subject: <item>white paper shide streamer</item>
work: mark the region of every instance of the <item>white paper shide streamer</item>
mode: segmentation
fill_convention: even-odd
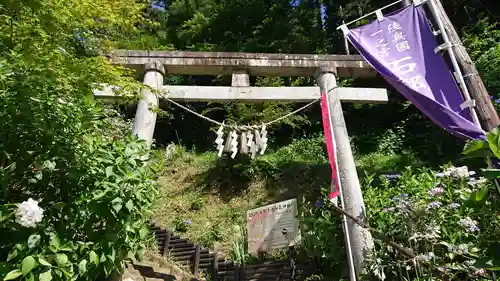
[[[224,138],[224,131],[227,127],[222,123],[216,132],[216,137],[215,141],[218,157],[221,157],[225,152],[228,153],[231,158],[234,159],[238,153],[238,151],[242,154],[248,154],[253,160],[257,154],[263,155],[267,148],[267,135],[266,124],[262,124],[261,126],[242,126],[242,128],[237,130],[233,129],[227,133],[226,141]]]

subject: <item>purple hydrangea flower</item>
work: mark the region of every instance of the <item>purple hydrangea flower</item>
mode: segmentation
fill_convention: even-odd
[[[467,232],[476,232],[480,230],[480,228],[478,227],[476,222],[469,217],[467,217],[465,218],[460,220],[459,222],[462,226]]]
[[[324,204],[323,201],[319,200],[317,202],[316,200],[315,206],[316,208],[320,208],[323,207]]]
[[[382,212],[387,213],[391,213],[395,211],[395,208],[393,207],[387,207],[389,208],[384,208],[382,211]]]
[[[432,196],[436,196],[442,194],[444,191],[445,190],[441,187],[437,187],[435,188],[431,188],[433,189],[429,190],[428,194]]]
[[[447,208],[452,209],[458,209],[461,205],[458,203],[452,203],[448,205],[447,204]]]
[[[188,219],[185,221],[186,225],[190,225],[191,223],[192,222]]]
[[[427,206],[427,209],[431,210],[430,209],[438,208],[442,206],[442,203],[438,201],[432,201],[434,202],[430,202]]]
[[[400,177],[400,174],[385,174],[387,175],[383,175],[386,179],[391,180],[392,180],[396,179]]]

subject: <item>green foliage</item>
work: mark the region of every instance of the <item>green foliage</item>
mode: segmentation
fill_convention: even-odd
[[[484,18],[465,30],[464,35],[464,43],[470,52],[471,56],[475,62],[479,72],[486,86],[490,93],[494,98],[497,109],[499,109],[498,99],[500,98],[500,73],[499,69],[500,65],[500,25],[498,21],[495,21],[488,18]]]
[[[191,200],[191,210],[195,211],[200,210],[203,204],[203,198],[201,197],[196,197]]]
[[[365,189],[365,199],[371,226],[413,250],[417,256],[417,261],[427,262],[448,268],[448,273],[460,278],[474,273],[479,269],[478,264],[489,257],[491,251],[497,245],[500,226],[497,216],[499,198],[497,194],[489,192],[493,186],[483,178],[476,178],[464,167],[456,168],[452,167],[439,174],[426,169],[415,172],[409,168],[396,179],[384,179],[378,184],[366,184]],[[379,277],[384,275],[389,278],[396,277],[401,266],[405,275],[422,278],[427,278],[434,275],[421,265],[398,258],[397,251],[380,242],[376,242],[376,254],[372,260],[371,271]]]
[[[139,85],[122,67],[111,66],[106,58],[94,56],[112,46],[111,38],[123,30],[131,30],[142,18],[140,12],[144,5],[134,1],[84,1],[46,0],[41,1],[3,1],[0,5],[0,141],[0,167],[1,201],[0,210],[2,241],[0,248],[0,278],[7,280],[92,280],[101,279],[120,269],[125,259],[134,257],[141,258],[146,242],[152,238],[147,225],[153,201],[157,195],[155,175],[160,166],[153,163],[144,143],[130,137],[130,127],[115,110],[96,104],[91,91],[103,82],[120,86],[123,93],[132,94]],[[30,226],[24,222],[19,202],[29,202],[32,197],[43,210]]]
[[[188,219],[183,219],[183,218],[179,216],[175,218],[172,223],[174,231],[181,232],[183,233],[187,231],[191,223],[192,222]]]
[[[246,232],[243,230],[246,228],[242,228],[238,226],[235,226],[235,228],[237,236],[233,243],[232,256],[232,260],[237,264],[245,264],[249,261],[248,246]]]
[[[340,268],[344,265],[345,257],[344,237],[343,236],[340,217],[333,213],[329,205],[331,204],[328,199],[319,200],[313,203],[303,199],[300,209],[299,216],[299,223],[302,241],[299,250],[302,259],[307,260],[312,260],[326,276],[337,278],[341,276],[343,272],[339,271],[331,271],[332,268]],[[328,190],[324,189],[322,194],[328,194]]]

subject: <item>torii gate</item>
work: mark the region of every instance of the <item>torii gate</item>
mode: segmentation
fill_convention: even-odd
[[[342,197],[346,211],[365,221],[365,207],[340,101],[355,103],[383,103],[388,101],[386,89],[362,88],[347,88],[337,87],[336,77],[375,77],[375,72],[359,55],[333,55],[291,54],[208,52],[116,50],[109,58],[112,63],[135,69],[143,76],[143,83],[155,89],[165,91],[170,99],[188,101],[290,101],[300,102],[316,100],[324,91],[328,93],[329,109],[334,138],[336,143],[338,167],[342,189]],[[156,113],[148,110],[150,104],[158,107],[158,97],[149,91],[145,91],[137,107],[133,131],[138,137],[151,145],[156,121]],[[366,256],[371,250],[373,243],[370,233],[360,227],[348,218],[347,227],[349,235],[346,235],[347,245],[351,244],[353,263],[358,275]],[[173,86],[163,85],[166,73],[174,75],[232,75],[232,87],[204,86]],[[262,76],[314,76],[319,87],[250,87],[249,75]],[[105,98],[115,96],[109,87],[101,91],[94,92],[97,97]]]

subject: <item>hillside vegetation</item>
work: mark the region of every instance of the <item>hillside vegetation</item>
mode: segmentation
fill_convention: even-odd
[[[328,189],[331,181],[331,172],[326,155],[323,136],[294,141],[289,145],[259,156],[253,161],[244,155],[238,155],[235,160],[227,157],[218,158],[215,152],[197,153],[193,151],[186,151],[184,147],[175,146],[166,163],[164,173],[159,179],[161,197],[155,208],[154,215],[155,221],[174,230],[207,247],[211,247],[227,256],[232,253],[234,242],[241,238],[241,231],[246,228],[246,210],[297,197],[299,202],[308,203],[323,199],[322,190]],[[418,160],[408,155],[384,154],[377,153],[359,156],[357,163],[360,176],[401,171],[407,164],[418,168]],[[298,204],[304,207],[308,204]]]

